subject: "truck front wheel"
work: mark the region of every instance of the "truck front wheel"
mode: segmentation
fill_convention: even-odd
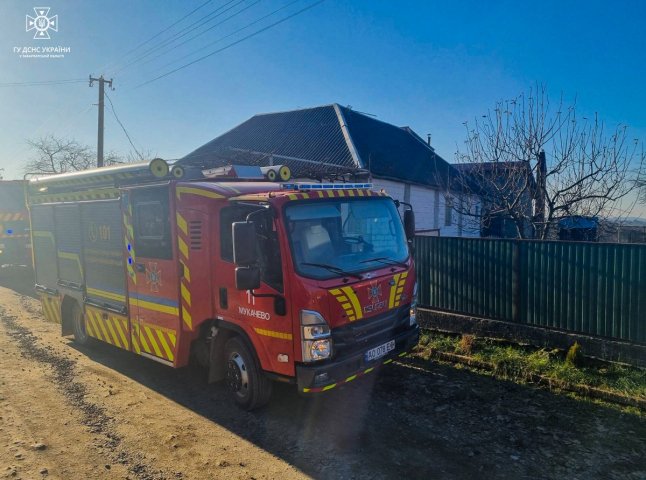
[[[246,410],[252,410],[262,406],[268,402],[271,395],[272,386],[271,382],[264,374],[254,356],[244,342],[238,337],[233,337],[226,342],[225,349],[225,357],[227,362],[226,379],[227,386],[232,395],[235,402],[242,408]]]

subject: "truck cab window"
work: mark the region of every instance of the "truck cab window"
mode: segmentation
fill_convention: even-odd
[[[157,192],[140,192],[140,195],[135,196],[134,202],[135,228],[135,243],[137,255],[145,258],[172,259],[172,249],[168,208],[168,201],[166,197],[166,191],[159,191]]]
[[[269,286],[280,292],[283,292],[283,284],[282,263],[279,243],[274,220],[269,210],[265,214],[257,215],[253,218],[256,229],[256,234],[261,271],[261,280]],[[258,210],[258,207],[247,205],[236,205],[222,209],[220,217],[220,231],[221,259],[228,262],[233,262],[232,230],[231,223],[245,221],[249,214]]]

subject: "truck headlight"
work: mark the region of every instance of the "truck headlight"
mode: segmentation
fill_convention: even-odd
[[[417,299],[418,287],[418,283],[416,282],[414,286],[413,293],[411,301],[409,316],[409,326],[413,326],[417,323],[416,321]]]
[[[303,362],[312,362],[326,359],[331,357],[332,353],[332,341],[330,337],[330,329],[323,317],[318,312],[306,310],[302,310],[300,315],[301,323],[302,351]]]

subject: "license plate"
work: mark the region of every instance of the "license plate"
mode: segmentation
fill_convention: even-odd
[[[365,354],[365,361],[368,362],[375,360],[382,357],[391,351],[395,349],[395,342],[396,341],[392,340],[384,344],[369,350]]]

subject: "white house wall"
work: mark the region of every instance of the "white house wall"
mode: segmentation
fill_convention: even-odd
[[[456,207],[452,213],[452,226],[445,226],[445,191],[414,185],[408,185],[404,183],[381,179],[373,179],[372,183],[375,190],[383,190],[394,199],[411,203],[415,212],[416,230],[439,230],[440,236],[456,236],[479,237],[479,221],[473,217],[461,214]],[[473,204],[474,200],[470,199],[468,204]]]

